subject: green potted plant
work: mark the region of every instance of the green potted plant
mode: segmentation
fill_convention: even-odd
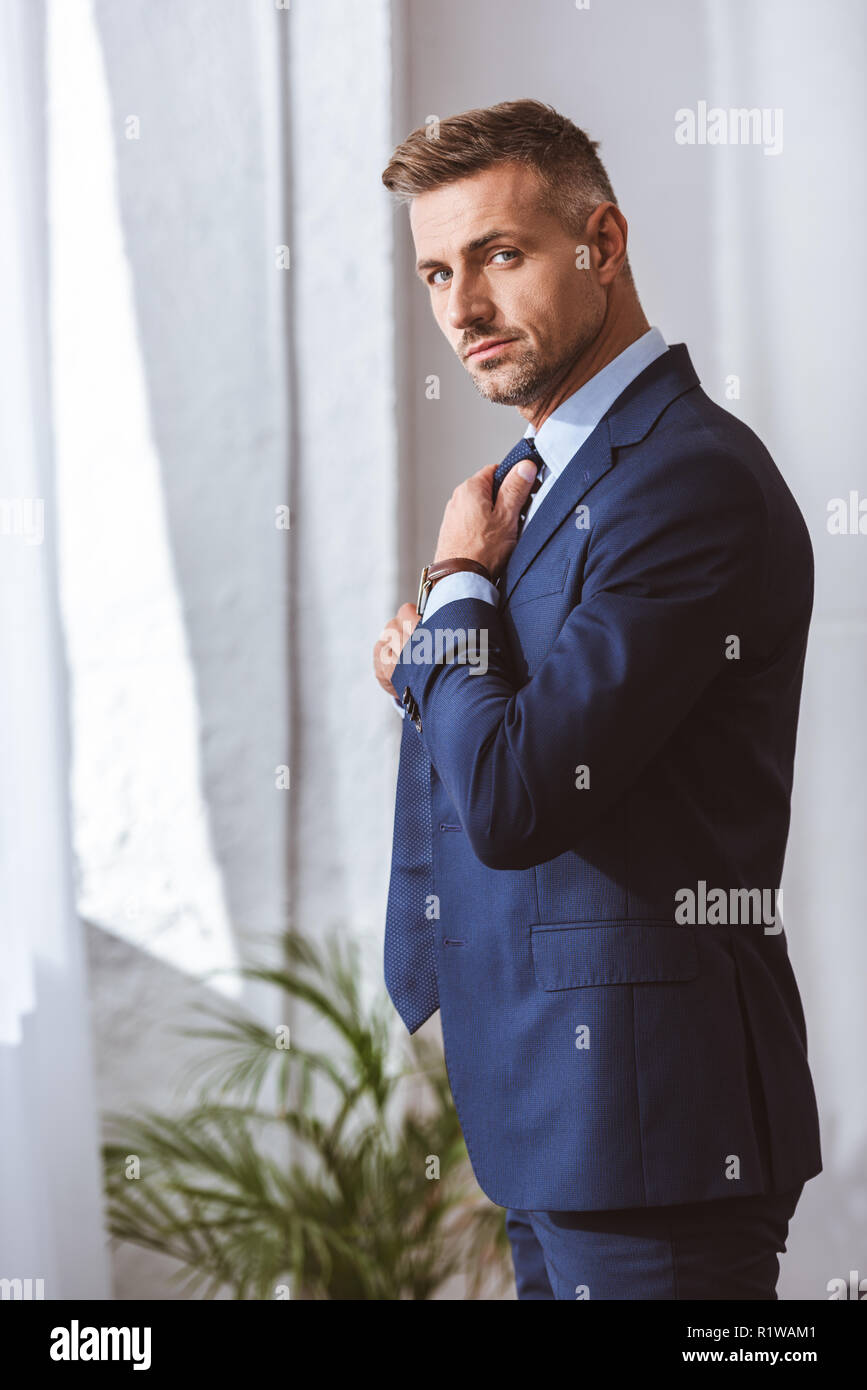
[[[463,1297],[498,1297],[512,1278],[502,1210],[486,1200],[473,1179],[439,1050],[415,1037],[404,1039],[404,1058],[394,1064],[393,1011],[384,996],[365,1009],[360,998],[358,950],[331,937],[321,950],[293,931],[282,938],[282,960],[278,968],[250,967],[242,975],[275,986],[304,1008],[305,1035],[323,1039],[317,1047],[301,1045],[227,1005],[207,1006],[204,1026],[183,1032],[212,1043],[194,1105],[181,1115],[109,1115],[103,1152],[109,1228],[113,1237],[176,1258],[186,1293],[208,1298],[228,1289],[236,1299],[431,1299],[456,1275],[464,1278]]]

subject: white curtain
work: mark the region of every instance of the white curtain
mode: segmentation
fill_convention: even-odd
[[[5,0],[0,9],[0,505],[0,770],[0,920],[2,924],[0,975],[0,1279],[31,1281],[32,1297],[102,1299],[109,1297],[81,929],[75,913],[69,824],[65,670],[57,600],[48,334],[44,94],[44,11],[34,0]]]
[[[820,1110],[824,1172],[806,1187],[792,1229],[778,1293],[781,1298],[826,1298],[828,1282],[862,1266],[867,1238],[867,1107],[862,1069],[867,1030],[863,1005],[867,952],[863,923],[862,862],[867,836],[865,690],[867,683],[867,559],[864,536],[831,534],[826,523],[831,499],[867,496],[861,392],[866,355],[860,317],[866,278],[860,231],[867,211],[867,185],[862,154],[867,108],[859,64],[867,47],[867,11],[860,0],[837,0],[818,8],[789,0],[708,0],[706,8],[710,60],[708,90],[712,105],[772,107],[782,113],[785,133],[780,154],[739,160],[737,148],[714,150],[713,253],[716,323],[712,354],[717,382],[735,372],[745,385],[738,409],[770,448],[807,520],[815,556],[815,599],[801,705],[791,825],[784,875],[786,933],[807,1017],[809,1054]],[[836,194],[846,212],[830,245],[828,209]]]

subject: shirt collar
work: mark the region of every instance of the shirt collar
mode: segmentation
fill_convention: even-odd
[[[538,432],[529,424],[524,437],[534,437],[539,453],[554,475],[558,476],[572,459],[614,402],[635,378],[669,348],[658,327],[652,327],[573,393],[544,421]]]

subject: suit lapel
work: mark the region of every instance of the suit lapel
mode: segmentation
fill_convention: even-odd
[[[576,508],[584,496],[615,463],[617,448],[639,442],[648,432],[666,407],[681,394],[700,383],[684,344],[676,344],[653,362],[623,391],[560,475],[523,531],[509,560],[499,586],[503,602],[507,602],[517,583],[570,512]]]
[[[500,586],[503,600],[507,601],[516,584],[567,515],[576,507],[584,495],[612,465],[612,455],[606,418],[603,418],[564,470],[540,504],[529,523],[521,534],[508,562]]]

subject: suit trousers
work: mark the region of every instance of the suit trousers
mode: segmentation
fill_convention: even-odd
[[[741,1196],[679,1205],[585,1212],[507,1210],[506,1227],[511,1246],[518,1300],[775,1300],[779,1254],[785,1250],[789,1223],[803,1189],[802,1185],[784,1194]]]

